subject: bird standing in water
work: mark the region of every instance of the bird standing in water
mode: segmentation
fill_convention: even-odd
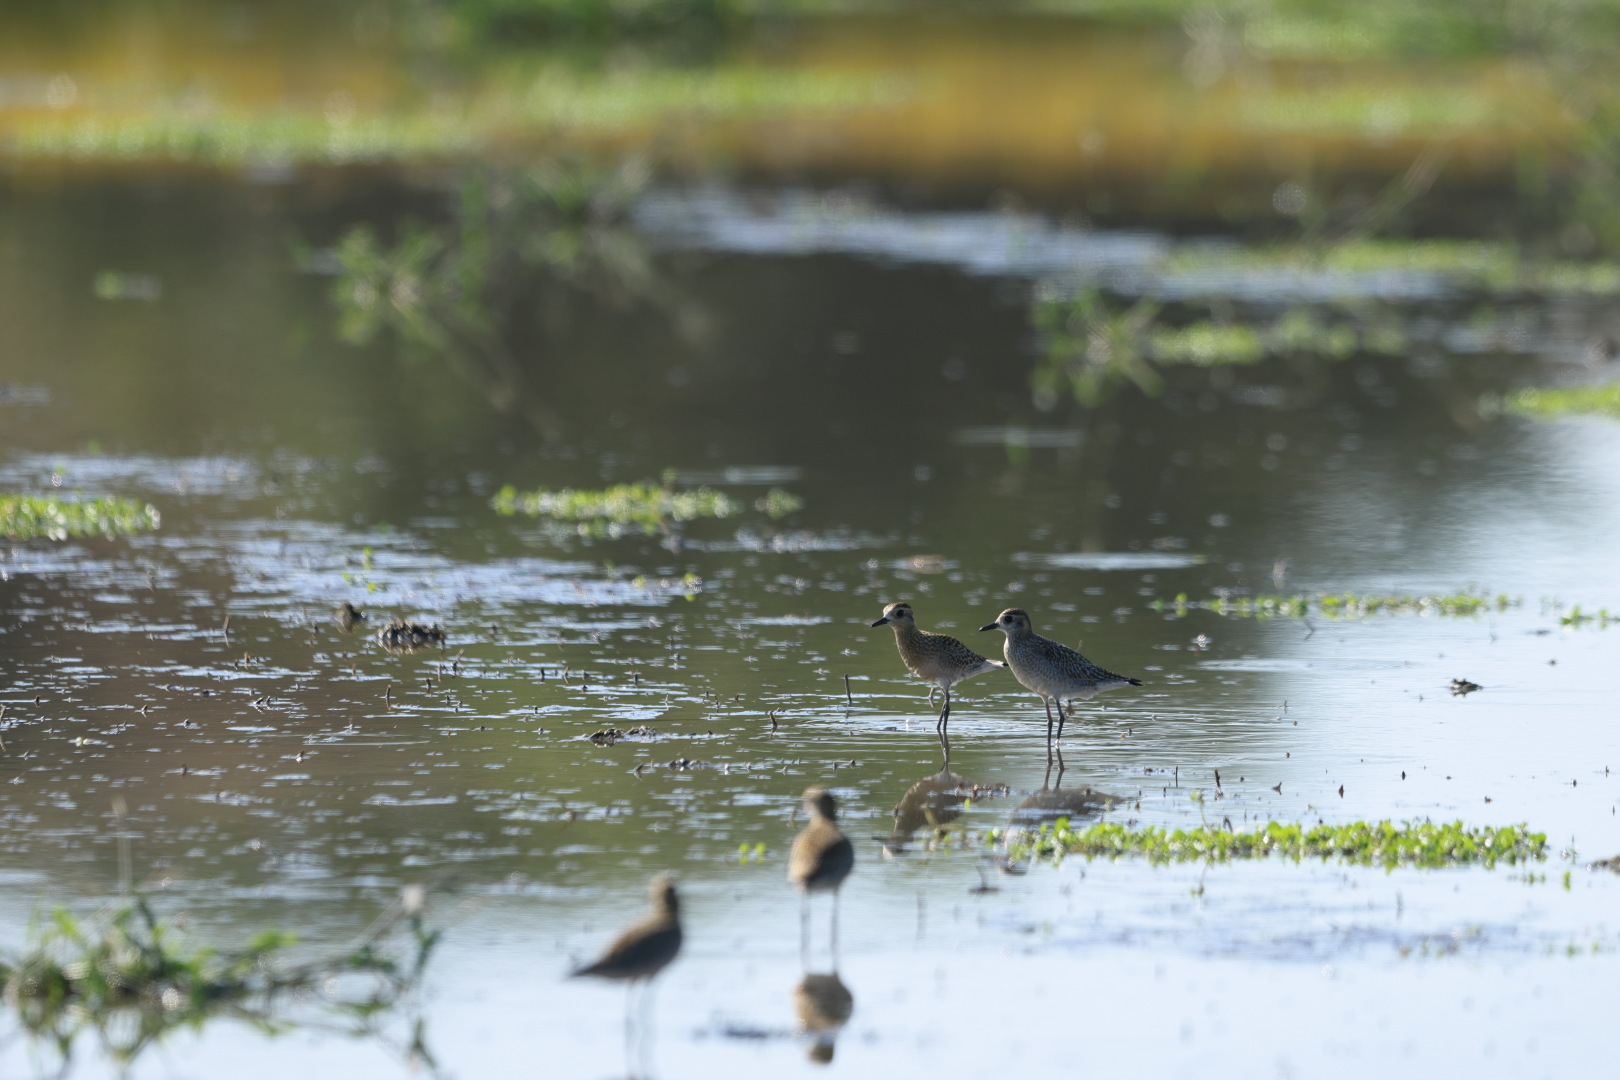
[[[632,1051],[636,1011],[636,989],[642,987],[641,1008],[650,1014],[650,981],[674,960],[681,948],[683,935],[679,919],[679,903],[673,878],[664,873],[653,877],[649,887],[652,909],[646,916],[615,938],[597,961],[573,971],[570,977],[592,977],[625,982],[627,986],[625,1032],[627,1056]]]
[[[831,944],[836,963],[838,891],[853,868],[855,855],[853,845],[836,824],[836,802],[831,793],[820,787],[811,787],[803,793],[804,807],[811,818],[810,822],[794,839],[788,859],[788,879],[802,892],[801,915],[801,955],[807,958],[809,934],[809,896],[813,892],[832,891],[833,897]]]
[[[1004,653],[1008,668],[1019,682],[1042,697],[1048,716],[1048,743],[1052,743],[1052,702],[1057,704],[1057,738],[1061,737],[1065,717],[1063,700],[1088,700],[1101,691],[1118,686],[1141,686],[1140,680],[1111,672],[1098,666],[1073,649],[1034,633],[1029,615],[1022,609],[1013,608],[1002,611],[996,621],[981,627],[981,632],[1000,629],[1006,636]]]
[[[942,743],[946,740],[951,703],[951,687],[958,682],[1005,667],[1003,663],[982,657],[954,637],[920,630],[916,625],[910,604],[903,602],[888,604],[880,618],[872,626],[890,625],[893,629],[898,650],[903,661],[914,676],[930,685],[943,691],[944,704],[936,725]]]

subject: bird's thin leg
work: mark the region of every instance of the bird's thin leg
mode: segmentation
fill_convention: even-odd
[[[629,1073],[634,1076],[635,1069],[634,1048],[634,1026],[633,1022],[636,980],[632,979],[627,982],[625,1005],[625,1027],[624,1031],[626,1066]]]
[[[1047,740],[1049,744],[1052,740],[1052,735],[1053,719],[1051,709],[1051,700],[1043,695],[1043,705],[1045,705],[1048,724]]]
[[[1057,783],[1053,790],[1061,786],[1062,778],[1065,768],[1060,745],[1056,746]],[[1049,759],[1048,768],[1049,772],[1051,763]]]
[[[948,686],[943,689],[944,704],[936,728],[943,733],[947,729],[950,712],[951,702],[951,693]]]
[[[653,979],[644,980],[641,1005],[642,1021],[640,1034],[641,1040],[640,1075],[652,1076],[651,1061],[654,1038],[653,999],[655,985]]]
[[[1063,727],[1066,718],[1063,709],[1063,703],[1061,699],[1055,699],[1058,715],[1058,739],[1061,739]]]
[[[809,907],[809,896],[807,892],[801,896],[801,967],[808,972],[809,941],[810,931],[809,918],[810,914]]]
[[[838,964],[838,934],[839,912],[839,900],[840,890],[835,888],[833,892],[831,931],[831,955],[833,972],[836,973]]]
[[[937,732],[942,750],[943,760],[941,772],[946,772],[949,768],[949,760],[950,748],[947,733],[942,729]]]

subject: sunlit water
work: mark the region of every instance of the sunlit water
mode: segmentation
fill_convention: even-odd
[[[1265,365],[1235,381],[1195,371],[1155,399],[1124,390],[1096,417],[1030,406],[1029,280],[1102,268],[1136,281],[1171,241],[1150,235],[1086,236],[1050,224],[1019,246],[996,215],[929,218],[882,210],[850,230],[728,196],[658,195],[637,210],[646,238],[702,325],[686,335],[658,316],[589,306],[537,332],[525,351],[566,430],[548,439],[489,408],[451,369],[337,345],[322,277],[298,274],[281,236],[328,243],[344,214],[322,198],[158,189],[156,194],[63,189],[35,206],[66,239],[46,247],[38,219],[4,218],[0,489],[78,489],[150,499],[165,515],[161,531],[131,540],[12,544],[1,552],[0,924],[15,945],[31,915],[58,903],[89,910],[117,892],[122,833],[138,880],[203,938],[231,942],[271,924],[297,930],[311,949],[354,935],[407,883],[435,883],[434,917],[449,932],[420,1001],[428,1046],[451,1076],[622,1074],[619,992],[562,978],[639,910],[652,871],[681,873],[689,946],[657,989],[657,1076],[756,1076],[812,1070],[795,1013],[799,904],[783,877],[798,792],[816,782],[837,792],[859,861],[843,897],[839,970],[855,1004],[829,1069],[855,1077],[1026,1070],[1347,1076],[1375,1067],[1550,1075],[1590,1062],[1606,1038],[1605,993],[1617,974],[1616,878],[1584,864],[1620,851],[1610,679],[1618,629],[1563,623],[1571,608],[1620,610],[1620,424],[1479,417],[1479,395],[1554,376],[1535,357],[1563,355],[1551,329],[1525,350],[1422,348],[1405,359],[1354,359],[1307,374]],[[1543,866],[1422,872],[1276,863],[1214,867],[1069,862],[1003,874],[981,834],[1084,787],[1122,800],[1114,819],[1167,824],[1417,818],[1529,824],[1566,850]],[[941,768],[933,713],[872,618],[895,598],[989,653],[1001,639],[974,629],[1016,604],[1045,632],[1148,684],[1080,707],[1049,770],[1039,703],[1003,675],[967,683],[953,708],[950,771],[942,833],[896,804]],[[679,538],[589,539],[487,509],[499,485],[583,485],[657,477],[667,468],[751,500],[778,484],[805,498],[796,516],[690,523]],[[223,1019],[138,1059],[132,1076],[393,1075],[407,1070],[385,1040],[349,1040],[310,1027],[270,1039]],[[1488,615],[1258,621],[1153,609],[1152,602],[1232,591],[1480,592],[1517,601]],[[394,613],[444,624],[448,649],[389,656],[372,635]],[[95,301],[88,281],[107,265],[162,277],[160,301]],[[1438,284],[1379,293],[1442,329],[1465,320]],[[1356,283],[1319,281],[1292,295],[1233,271],[1221,296],[1290,304]],[[50,1051],[15,1037],[0,1048],[6,1075],[50,1072]],[[139,202],[105,234],[84,218],[84,199]],[[345,599],[372,613],[368,626],[345,635],[330,614]],[[641,723],[659,735],[597,747],[589,733]],[[1569,302],[1561,332],[1576,339],[1601,316]],[[74,1076],[111,1074],[86,1035]],[[815,969],[827,966],[824,900],[815,908]]]

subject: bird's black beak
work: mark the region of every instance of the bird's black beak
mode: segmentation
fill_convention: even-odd
[[[998,624],[994,622],[991,623],[979,628],[980,632],[998,629]]]
[[[871,624],[872,627],[876,627],[888,624],[890,620],[886,616],[877,620]]]

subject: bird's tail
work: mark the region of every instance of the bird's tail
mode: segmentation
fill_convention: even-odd
[[[1133,686],[1140,686],[1144,685],[1142,680],[1136,678],[1124,676],[1119,674],[1104,670],[1101,681]]]

